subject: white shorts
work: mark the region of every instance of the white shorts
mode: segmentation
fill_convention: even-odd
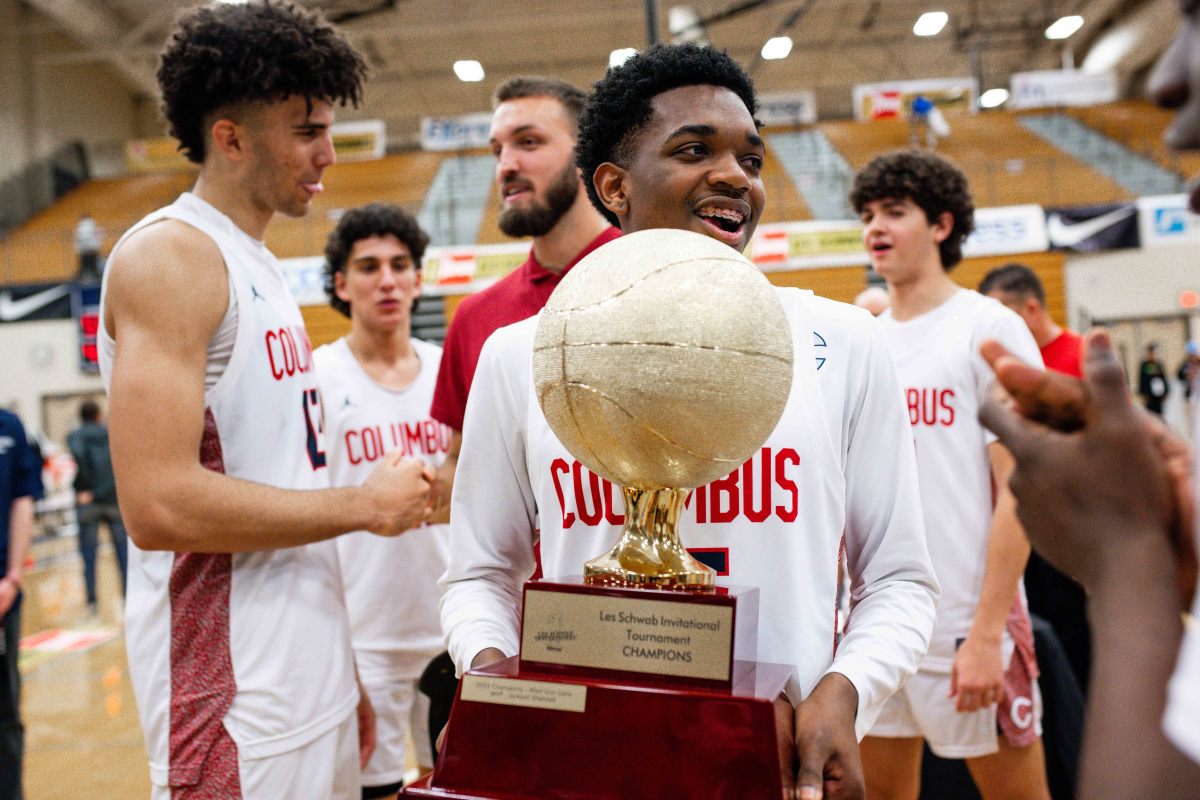
[[[401,782],[405,769],[407,753],[407,740],[411,735],[416,763],[422,767],[433,767],[433,759],[428,730],[429,700],[417,689],[418,679],[404,679],[381,681],[363,678],[363,684],[371,701],[376,719],[376,744],[374,752],[362,774],[362,783],[364,787],[383,786]]]
[[[923,738],[935,754],[942,758],[957,759],[972,758],[994,754],[999,750],[1000,733],[997,720],[997,704],[972,712],[958,712],[955,707],[956,698],[948,697],[950,686],[950,673],[919,670],[885,705],[869,735],[884,738]],[[1025,710],[1028,715],[1023,722],[1034,725],[1041,736],[1042,702],[1040,692],[1035,681],[1033,687],[1033,707]],[[1014,715],[1022,710],[1014,704]]]
[[[361,800],[357,714],[350,714],[344,722],[300,748],[274,756],[255,759],[238,759],[238,771],[241,793],[226,800],[234,800]],[[169,786],[152,785],[151,800],[172,800],[172,792]]]

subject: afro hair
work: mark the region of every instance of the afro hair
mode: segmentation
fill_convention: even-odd
[[[416,270],[420,271],[424,254],[430,240],[415,218],[398,206],[384,203],[371,203],[345,212],[326,241],[324,286],[331,307],[347,317],[351,317],[351,306],[336,295],[334,274],[344,271],[350,254],[357,242],[375,236],[381,237],[392,235],[408,248]]]
[[[974,228],[974,206],[965,175],[949,161],[930,152],[913,150],[892,152],[878,156],[856,175],[849,197],[852,206],[859,214],[869,203],[880,200],[910,200],[922,209],[929,223],[935,224],[943,212],[949,212],[954,220],[951,232],[938,248],[943,269],[950,270],[962,260],[962,244]]]
[[[709,85],[727,88],[741,98],[752,117],[757,113],[757,101],[752,81],[736,61],[725,52],[692,43],[656,45],[630,58],[618,67],[609,68],[604,77],[594,85],[594,91],[583,110],[575,160],[582,171],[589,198],[611,224],[618,225],[618,218],[602,205],[591,179],[600,163],[611,162],[624,165],[634,135],[649,122],[653,111],[652,102],[656,96],[670,90],[688,86]]]
[[[196,7],[182,15],[161,54],[157,77],[162,95],[162,109],[173,136],[179,140],[179,148],[191,162],[204,163],[206,127],[214,113],[223,112],[241,104],[277,102],[296,96],[358,106],[366,73],[365,61],[323,17],[289,3],[258,0],[244,4],[218,3]]]

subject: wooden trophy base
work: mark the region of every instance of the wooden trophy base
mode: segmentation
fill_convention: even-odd
[[[792,670],[786,666],[764,663],[748,664],[730,690],[641,683],[523,671],[516,656],[464,674],[452,711],[446,737],[435,772],[401,791],[401,797],[467,800],[514,800],[526,798],[573,800],[647,800],[670,797],[777,800],[783,793],[773,706]]]

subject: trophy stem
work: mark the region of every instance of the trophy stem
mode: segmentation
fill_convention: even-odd
[[[619,540],[610,552],[586,563],[584,567],[584,582],[595,584],[671,589],[710,590],[715,582],[715,571],[698,561],[686,550],[679,539],[678,523],[691,489],[666,488],[640,489],[624,487],[625,509],[625,525]]]

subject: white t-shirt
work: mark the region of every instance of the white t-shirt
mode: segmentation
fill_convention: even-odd
[[[792,390],[782,420],[760,451],[737,470],[693,493],[679,527],[685,546],[721,551],[727,564],[718,583],[760,587],[758,660],[796,665],[789,692],[794,703],[808,694],[827,671],[842,672],[856,687],[859,699],[857,728],[860,738],[870,729],[884,701],[914,672],[928,646],[938,589],[926,549],[909,427],[880,329],[866,311],[792,289],[778,292],[792,327],[795,361]],[[451,553],[441,614],[450,651],[460,671],[484,648],[494,647],[511,656],[518,652],[522,584],[534,568],[533,545],[540,529],[542,564],[547,579],[581,574],[584,562],[608,550],[619,534],[623,515],[621,491],[589,472],[570,455],[550,430],[533,392],[531,352],[537,317],[497,331],[485,344],[469,398],[452,502]],[[844,533],[851,581],[852,607],[842,641],[836,643],[836,606],[839,551]]]
[[[232,554],[179,553],[141,550],[130,540],[125,634],[132,680],[149,753],[152,780],[158,785],[187,786],[198,776],[222,724],[245,760],[275,755],[301,747],[348,719],[358,699],[340,569],[332,540],[296,547]],[[205,393],[205,429],[198,459],[208,468],[247,481],[288,489],[318,489],[328,487],[320,398],[303,319],[274,256],[212,205],[187,192],[174,203],[147,216],[125,235],[163,219],[178,219],[210,236],[220,249],[237,302],[236,332],[225,369]],[[106,387],[110,386],[115,345],[101,317],[99,361]],[[102,306],[108,299],[106,270]]]
[[[436,582],[447,566],[447,525],[436,525],[411,530],[395,538],[380,537],[364,531],[339,536],[336,544],[345,584],[357,667],[364,681],[416,678],[444,645],[438,612],[441,591]],[[343,338],[313,352],[324,405],[331,485],[339,486],[361,485],[384,453],[399,450],[436,468],[444,462],[450,441],[450,428],[430,418],[429,414],[442,348],[419,340],[411,341],[421,364],[415,380],[406,389],[394,390],[379,384],[364,371]]]
[[[1164,725],[1165,732],[1174,745],[1195,762],[1200,764],[1200,629],[1200,593],[1198,591],[1191,612],[1192,618],[1185,632],[1174,674],[1169,683]],[[1200,469],[1193,465],[1194,492],[1200,498]],[[1200,441],[1200,415],[1197,415],[1195,433],[1192,440],[1194,448]],[[1196,533],[1200,536],[1200,509],[1197,509]]]
[[[904,392],[913,434],[930,555],[942,589],[932,643],[922,668],[947,670],[952,666],[957,642],[968,634],[982,587],[994,501],[991,467],[987,446],[997,439],[978,421],[978,411],[995,379],[993,373],[978,351],[982,340],[995,339],[1028,364],[1042,366],[1040,352],[1025,323],[1013,312],[995,300],[963,288],[933,310],[906,322],[896,322],[888,310],[880,317]]]

